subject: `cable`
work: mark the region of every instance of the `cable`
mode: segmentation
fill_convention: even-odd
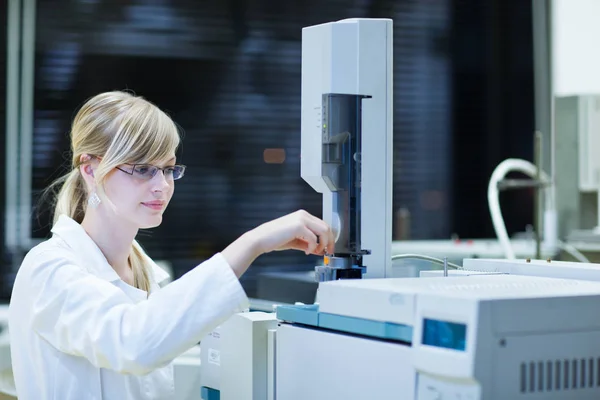
[[[499,196],[498,183],[510,172],[520,172],[525,174],[532,178],[536,178],[537,168],[535,165],[528,161],[520,159],[506,159],[497,166],[493,172],[488,185],[488,204],[494,229],[503,250],[507,259],[515,259],[515,255],[511,245],[503,218],[499,203]],[[548,193],[545,195],[546,211],[553,210],[553,200],[550,193],[547,188]],[[540,175],[543,182],[549,182],[549,177],[545,172],[541,171]]]
[[[569,244],[561,241],[557,241],[558,246],[563,250],[572,256],[577,260],[580,262],[586,263],[590,263],[589,259],[578,250],[572,245]]]
[[[434,257],[416,254],[399,254],[397,255],[392,256],[392,262],[393,260],[404,259],[418,259],[432,262],[443,266],[445,261]],[[448,262],[447,264],[448,266],[458,270],[463,269],[461,266]]]

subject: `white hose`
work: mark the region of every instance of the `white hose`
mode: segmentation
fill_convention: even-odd
[[[444,265],[444,260],[430,256],[418,254],[398,254],[391,257],[392,261],[402,259],[416,259],[428,261],[438,264],[442,266]],[[446,261],[447,266],[456,269],[463,269],[462,267],[456,264]]]
[[[537,174],[537,167],[529,161],[518,159],[506,159],[497,166],[493,172],[488,185],[488,203],[494,229],[503,250],[507,259],[515,259],[515,255],[511,245],[503,218],[499,203],[499,196],[498,183],[503,180],[508,173],[513,172],[520,172],[534,179]],[[553,200],[551,197],[551,191],[546,188],[545,207],[546,212],[554,210]],[[545,172],[541,171],[540,176],[541,180],[545,183],[549,183],[549,177]]]
[[[578,250],[572,245],[569,244],[561,241],[557,241],[558,246],[567,253],[574,257],[577,261],[585,263],[590,263],[589,259]]]
[[[506,175],[511,172],[520,172],[532,178],[537,177],[537,167],[528,161],[519,159],[507,159],[498,165],[491,176],[488,188],[488,203],[494,229],[507,259],[515,259],[515,255],[510,242],[504,222],[499,203],[499,196],[498,183],[503,180]],[[574,246],[558,240],[557,235],[556,217],[557,217],[550,186],[546,188],[545,202],[544,223],[544,242],[550,247],[556,246],[568,253],[580,262],[589,263],[590,261],[578,250]],[[548,183],[549,179],[548,175],[542,171],[540,175],[541,179],[544,183]]]

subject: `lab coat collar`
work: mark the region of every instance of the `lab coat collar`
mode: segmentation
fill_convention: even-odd
[[[116,272],[109,264],[105,257],[99,248],[79,223],[65,215],[60,215],[56,223],[52,229],[52,233],[58,236],[65,241],[67,245],[73,249],[79,254],[84,255],[85,266],[88,271],[96,276],[111,282],[121,280]],[[148,262],[151,266],[150,275],[151,280],[158,284],[169,278],[168,274],[148,257],[146,256]]]

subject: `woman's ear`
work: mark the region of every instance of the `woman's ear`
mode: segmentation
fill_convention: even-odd
[[[94,167],[89,163],[82,163],[79,167],[81,175],[86,183],[87,188],[90,193],[94,190],[95,186],[94,171]]]
[[[94,175],[94,172],[92,166],[88,164],[84,165],[84,172],[88,175],[90,175],[93,179]]]

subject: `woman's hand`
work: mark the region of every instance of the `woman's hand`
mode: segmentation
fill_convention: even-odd
[[[252,262],[260,255],[274,251],[287,250],[298,250],[310,254],[322,255],[326,253],[333,253],[335,241],[331,228],[323,221],[305,211],[301,210],[263,224],[243,235],[221,252],[239,278],[247,269]]]
[[[301,210],[263,224],[248,233],[255,236],[259,249],[262,254],[273,251],[286,250],[298,250],[310,254],[322,255],[326,252],[333,253],[335,242],[334,236],[329,226],[323,221],[305,211]]]

